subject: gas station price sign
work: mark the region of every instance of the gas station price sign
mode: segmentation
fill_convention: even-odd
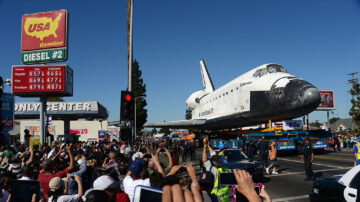
[[[23,97],[27,97],[42,96],[46,95],[51,96],[72,96],[73,92],[73,70],[69,67],[65,65],[49,65],[47,66],[42,65],[38,66],[12,66],[12,82],[13,80],[12,90],[13,94]]]
[[[67,42],[68,12],[65,10],[59,10],[55,11],[46,12],[27,14],[23,15],[22,20],[21,48],[21,60],[23,64],[49,63],[50,62],[67,61]]]

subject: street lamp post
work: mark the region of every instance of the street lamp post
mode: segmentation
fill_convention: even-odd
[[[137,133],[136,118],[137,114],[136,113],[136,100],[141,98],[145,98],[145,96],[138,96],[140,97],[136,97],[134,100],[134,106],[135,104],[134,109],[134,132],[135,130],[134,138],[134,142],[135,144]]]

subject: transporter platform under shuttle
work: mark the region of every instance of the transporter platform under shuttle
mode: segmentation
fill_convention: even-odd
[[[187,99],[186,104],[192,111],[192,120],[187,120],[175,121],[147,124],[146,127],[185,128],[194,129],[215,130],[236,128],[268,122],[269,120],[276,121],[294,119],[308,114],[316,109],[320,103],[320,94],[318,89],[308,82],[304,80],[289,74],[283,66],[276,64],[265,64],[253,69],[215,90],[213,83],[203,60],[201,60],[200,64],[204,90],[195,92]]]

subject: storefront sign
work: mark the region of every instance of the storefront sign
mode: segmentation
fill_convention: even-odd
[[[70,134],[80,134],[78,135],[88,134],[88,129],[70,129]]]
[[[25,14],[22,19],[22,23],[21,58],[23,64],[46,63],[50,62],[65,61],[67,60],[67,34],[68,18],[68,14],[66,10],[60,10],[56,11],[46,12],[30,14]]]
[[[34,125],[36,126],[25,126],[25,130],[29,130],[29,131],[31,135],[31,136],[36,137],[40,137],[40,126],[38,125]],[[55,136],[56,134],[55,126],[48,126],[48,132],[53,135]]]
[[[29,144],[30,144],[30,148],[33,149],[34,145],[38,145],[38,148],[40,148],[40,137],[30,137]]]
[[[97,112],[98,110],[98,103],[96,102],[47,102],[47,113],[54,114],[61,114],[62,112],[66,113],[69,112],[73,113],[80,112]],[[15,103],[15,113],[17,114],[26,113],[30,113],[39,112],[40,110],[40,102],[18,102],[20,103]]]
[[[319,107],[318,106],[317,110],[333,110],[335,109],[334,96],[334,92],[332,91],[320,91],[320,95],[321,99]]]

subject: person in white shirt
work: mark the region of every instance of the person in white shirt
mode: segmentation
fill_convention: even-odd
[[[150,186],[150,182],[149,178],[148,178],[144,180],[142,178],[144,170],[144,160],[140,158],[141,159],[137,159],[130,164],[130,170],[126,176],[123,181],[124,192],[127,194],[128,194],[130,201],[133,202],[133,200],[135,188],[138,185]]]
[[[50,159],[54,157],[55,155],[56,157],[57,151],[57,147],[58,146],[54,145],[52,146],[52,150],[48,153],[47,158]]]
[[[29,149],[31,150],[25,152],[20,156],[19,157],[15,156],[12,157],[8,168],[8,171],[17,176],[18,178],[21,177],[22,171],[22,169],[26,166],[31,164],[32,163],[34,154],[32,149]],[[29,160],[25,162],[21,160],[25,157],[25,156],[28,152],[29,153],[31,154]]]

